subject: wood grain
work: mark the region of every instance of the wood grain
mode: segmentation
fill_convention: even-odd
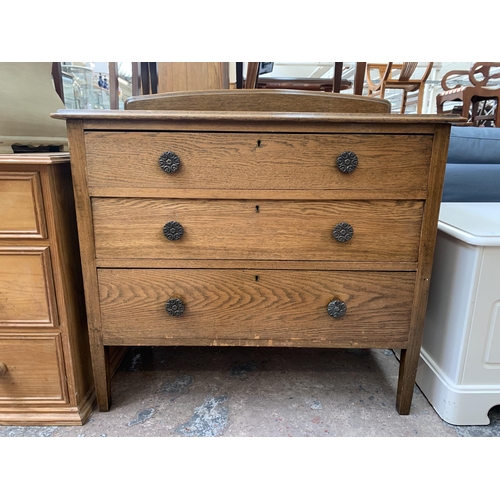
[[[0,247],[0,327],[44,326],[51,327],[58,326],[57,308],[54,291],[49,248],[45,247]]]
[[[43,186],[48,216],[47,226],[50,239],[53,268],[58,270],[54,275],[54,285],[58,301],[61,335],[65,354],[65,370],[70,398],[70,404],[78,408],[83,403],[83,399],[88,392],[93,389],[93,381],[83,289],[83,284],[73,191],[70,164],[53,164],[50,168],[43,167]]]
[[[124,270],[100,269],[98,273],[104,338],[106,343],[115,333],[132,343],[141,342],[147,345],[149,337],[177,339],[181,345],[183,339],[193,337],[215,340],[226,339],[285,339],[293,341],[323,340],[344,345],[349,342],[353,345],[366,345],[370,342],[401,344],[407,341],[415,273],[326,272],[254,270]],[[345,317],[334,319],[327,314],[327,304],[334,299],[343,300],[348,307]],[[180,298],[187,308],[182,316],[170,317],[165,309],[166,300],[173,297]]]
[[[427,170],[431,155],[432,135],[390,135],[336,134],[328,135],[306,134],[271,134],[181,133],[90,132],[85,134],[89,193],[102,186],[115,187],[190,189],[208,189],[227,190],[231,189],[334,190],[386,190],[397,191],[427,189]],[[354,151],[360,160],[358,166],[351,174],[343,174],[336,166],[336,158],[345,151]],[[174,174],[166,174],[158,165],[159,156],[166,151],[172,151],[180,158],[181,166]]]
[[[180,91],[194,90],[229,89],[229,63],[225,62],[158,62],[158,93],[176,93]]]
[[[373,191],[366,189],[340,190],[308,190],[306,186],[299,190],[242,189],[227,189],[222,190],[208,189],[171,188],[158,186],[150,187],[137,187],[131,184],[125,187],[109,187],[100,185],[92,189],[90,193],[92,197],[150,198],[199,199],[211,199],[215,200],[228,199],[277,200],[385,200],[425,200],[427,196],[427,190],[412,190],[396,191],[389,189],[380,189]]]
[[[269,260],[193,259],[173,259],[169,258],[161,259],[114,259],[96,259],[96,267],[101,268],[137,268],[137,267],[153,269],[237,269],[241,268],[248,269],[273,269],[306,270],[356,271],[417,271],[418,262],[360,261],[339,261]]]
[[[405,201],[321,202],[265,201],[256,204],[253,200],[171,200],[127,199],[110,198],[94,199],[92,203],[96,254],[96,258],[149,258],[295,260],[365,261],[416,261],[419,242],[422,211],[422,202]],[[353,227],[354,235],[350,241],[340,243],[332,237],[333,227],[342,222],[347,222]],[[163,226],[170,221],[177,221],[184,227],[184,234],[180,240],[168,241],[163,234]]]
[[[102,343],[99,299],[96,293],[97,287],[97,275],[95,265],[95,254],[91,207],[86,178],[86,152],[82,124],[78,122],[68,122],[67,126],[70,149],[76,213],[81,256],[82,271],[84,282],[84,287],[92,364],[98,406],[101,411],[108,411],[111,403],[110,389],[111,379],[109,361],[109,350],[104,347]]]
[[[402,350],[401,354],[396,406],[399,413],[405,415],[409,414],[418,366],[431,277],[437,233],[437,229],[444,179],[450,132],[449,125],[444,124],[438,127],[434,140],[433,151],[429,172],[429,184],[430,188],[429,197],[425,205],[423,218],[421,239],[418,258],[419,266],[417,273],[414,299],[412,309],[412,316],[408,348]]]
[[[6,364],[8,370],[6,374],[0,378],[0,405],[5,404],[12,406],[13,400],[18,404],[30,404],[34,400],[38,402],[45,401],[59,402],[63,403],[67,401],[67,396],[62,379],[62,350],[59,336],[45,337],[31,337],[27,336],[22,338],[0,338],[0,361]]]
[[[24,213],[33,211],[40,222],[37,227],[44,229],[36,232],[3,233],[4,238],[0,243],[0,333],[1,343],[0,350],[9,363],[10,382],[2,387],[8,389],[0,400],[0,425],[82,425],[89,417],[95,398],[91,369],[75,214],[69,157],[68,153],[0,155],[0,176],[10,176],[0,199],[3,211],[0,215],[1,223],[19,228],[17,221]],[[25,182],[23,197],[17,197],[19,182]],[[40,236],[35,246],[32,238]],[[11,210],[3,210],[9,202]]]
[[[265,112],[308,112],[341,113],[390,113],[390,103],[382,99],[378,101],[366,97],[292,90],[239,89],[235,92],[231,91],[218,90],[213,87],[204,92],[174,92],[180,90],[198,90],[194,88],[189,89],[184,82],[178,81],[177,88],[173,85],[164,88],[160,85],[160,94],[144,96],[135,96],[128,99],[125,104],[126,110],[180,110],[209,111],[213,112],[226,111]],[[182,79],[182,70],[179,65],[178,75]]]
[[[3,170],[4,166],[0,165],[0,239],[7,238],[32,238],[43,239],[47,237],[45,219],[40,184],[39,172]]]
[[[367,98],[288,91],[186,92],[182,94],[131,99],[125,111],[64,110],[52,116],[67,120],[74,165],[75,188],[94,367],[100,410],[109,410],[110,399],[109,346],[146,345],[230,345],[401,348],[403,353],[397,399],[398,412],[407,413],[411,402],[432,256],[450,123],[464,122],[457,117],[421,115],[390,115],[388,103]],[[355,237],[332,257],[325,251],[327,240],[310,237],[323,232],[340,209],[344,218],[356,216]],[[334,166],[338,153],[353,150],[360,160],[353,174],[343,175]],[[164,223],[181,217],[186,231],[181,241],[167,242],[160,233]],[[171,176],[159,169],[158,155],[170,149],[181,157],[181,169]],[[334,298],[347,301],[347,315],[337,321],[326,314],[326,304]],[[187,311],[176,319],[165,313],[165,301],[173,296],[184,299]]]

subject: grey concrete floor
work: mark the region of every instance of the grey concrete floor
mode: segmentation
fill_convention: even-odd
[[[39,427],[17,426],[0,426],[0,437],[42,436],[47,437],[153,437],[221,436],[226,437],[324,437],[345,436],[398,437],[459,437],[500,436],[500,406],[490,411],[491,424],[484,426],[455,426],[444,423],[416,386],[410,416],[399,416],[395,408],[396,390],[399,363],[392,350],[180,347],[131,347],[126,358],[112,380],[112,407],[108,413],[95,410],[84,426]]]

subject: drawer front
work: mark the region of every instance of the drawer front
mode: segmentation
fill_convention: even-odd
[[[334,189],[353,190],[426,190],[433,136],[423,135],[331,134],[247,134],[209,133],[95,132],[85,134],[89,191],[92,196],[97,188],[121,188],[133,186],[137,188],[241,189],[324,190]],[[346,151],[355,152],[359,165],[350,173],[342,173],[337,166],[337,158]],[[166,173],[159,167],[159,158],[165,151],[177,154],[181,166],[173,173]]]
[[[39,172],[12,172],[0,171],[0,238],[47,238],[42,199]]]
[[[20,403],[25,402],[29,404],[36,402],[60,401],[64,402],[67,398],[67,391],[63,382],[63,362],[61,342],[59,335],[48,337],[26,335],[26,336],[10,337],[4,336],[0,337],[0,408],[3,404]]]
[[[39,326],[51,327],[58,325],[56,306],[49,251],[48,247],[34,248],[13,247],[5,248],[0,248],[0,326],[34,327]]]
[[[176,270],[98,269],[98,276],[103,334],[104,340],[111,343],[119,338],[119,343],[140,343],[149,341],[202,339],[214,340],[269,340],[314,343],[330,343],[339,347],[352,345],[377,347],[404,346],[407,340],[415,279],[414,272],[350,272],[247,270]],[[346,306],[345,316],[334,317],[328,313],[328,305],[337,300]],[[169,303],[175,312],[176,303],[172,299],[181,300],[185,310],[180,316],[173,316],[166,310]],[[330,306],[341,310],[343,306],[337,303]]]
[[[417,258],[423,202],[409,201],[310,202],[302,201],[196,200],[171,200],[95,198],[92,205],[97,258],[160,258],[183,259],[257,259],[355,261],[396,261],[415,262]],[[333,235],[335,227],[342,223],[348,223],[352,229],[352,239],[338,242]],[[164,228],[169,237],[178,237],[173,222],[182,225],[182,236],[176,240],[166,239]]]

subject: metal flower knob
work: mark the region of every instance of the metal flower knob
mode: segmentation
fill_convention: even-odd
[[[163,229],[163,233],[166,238],[171,241],[178,240],[182,237],[183,233],[183,228],[181,224],[175,221],[170,221],[164,225]]]
[[[177,298],[172,298],[167,301],[167,302],[165,306],[166,310],[167,311],[169,315],[176,317],[182,315],[184,312],[185,308],[184,304],[182,300]]]
[[[345,222],[341,222],[335,226],[332,233],[334,238],[341,243],[349,241],[353,236],[353,229],[351,225]]]
[[[159,158],[159,165],[163,171],[170,174],[178,170],[180,166],[180,160],[178,156],[174,153],[170,151],[166,151]]]
[[[338,156],[336,162],[337,162],[337,166],[341,172],[345,173],[349,173],[355,170],[358,165],[358,159],[357,155],[353,152],[349,151],[345,151]]]
[[[347,310],[346,304],[343,302],[339,300],[333,300],[328,304],[327,309],[328,314],[334,318],[339,318],[345,315]]]

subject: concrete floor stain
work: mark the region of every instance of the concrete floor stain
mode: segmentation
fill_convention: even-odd
[[[139,411],[135,418],[126,425],[129,426],[129,427],[144,423],[152,417],[156,411],[156,409],[154,408],[147,408],[149,409],[144,409]]]
[[[224,395],[219,397],[208,396],[200,407],[195,408],[194,413],[188,422],[182,424],[175,429],[175,432],[187,437],[215,437],[221,435],[229,424],[228,417],[228,410],[227,406],[220,406],[228,400],[228,396]]]
[[[313,410],[319,410],[323,409],[322,403],[318,400],[316,399],[315,398],[311,404],[310,403],[310,408]]]

